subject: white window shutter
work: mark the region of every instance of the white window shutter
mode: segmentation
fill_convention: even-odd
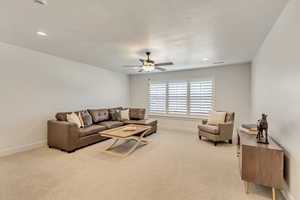
[[[167,89],[167,84],[165,83],[150,83],[149,86],[149,109],[150,113],[166,113],[166,109]]]
[[[214,104],[213,97],[214,93],[213,92],[213,83],[210,79],[210,81],[198,81],[190,82],[190,100],[189,104],[190,108],[190,115],[208,115],[213,109],[213,102]]]
[[[207,115],[213,110],[214,104],[214,95],[213,80],[208,80],[206,81],[182,81],[159,83],[149,83],[149,109],[150,113],[155,114],[165,114],[185,116],[196,116]]]
[[[173,82],[168,84],[168,113],[171,114],[175,114],[186,115],[188,110],[187,106],[188,88],[188,83],[186,82]]]

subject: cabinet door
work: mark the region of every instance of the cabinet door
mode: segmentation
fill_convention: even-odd
[[[243,145],[241,150],[242,180],[253,183],[276,188],[281,188],[283,181],[283,152],[276,150],[250,146]]]

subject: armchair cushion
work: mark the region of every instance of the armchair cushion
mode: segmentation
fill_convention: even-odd
[[[211,125],[216,125],[220,123],[224,123],[226,115],[226,112],[212,112],[210,118],[208,120],[208,124]]]
[[[210,133],[215,135],[219,135],[219,128],[218,126],[208,125],[198,125],[199,130],[202,131]]]

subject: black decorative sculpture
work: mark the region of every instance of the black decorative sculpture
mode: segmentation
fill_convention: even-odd
[[[258,120],[257,128],[258,132],[257,137],[257,141],[258,143],[269,144],[268,139],[268,127],[267,116],[266,114],[262,114],[262,119]]]

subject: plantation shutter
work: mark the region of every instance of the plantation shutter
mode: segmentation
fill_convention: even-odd
[[[190,104],[189,102],[190,110],[190,115],[206,115],[213,110],[213,83],[210,79],[210,81],[200,81],[190,82]]]
[[[167,84],[165,83],[150,83],[149,88],[149,109],[151,113],[166,113],[166,108]]]
[[[187,113],[187,106],[188,88],[188,83],[186,82],[172,82],[168,84],[168,113],[171,114],[179,114],[186,115]]]

